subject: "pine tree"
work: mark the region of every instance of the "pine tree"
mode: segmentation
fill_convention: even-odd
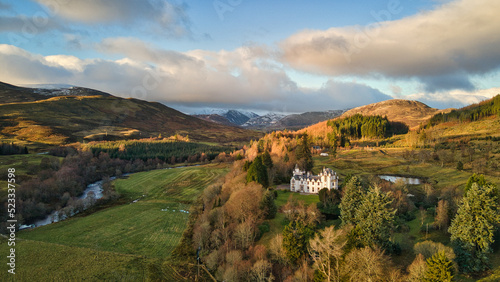
[[[494,241],[494,235],[500,221],[500,214],[497,199],[497,192],[496,187],[490,184],[481,186],[477,183],[473,183],[465,195],[460,204],[457,214],[448,230],[451,234],[451,239],[454,245],[458,263],[461,271],[468,273],[485,271],[488,267],[488,263],[486,253],[490,252],[491,245]]]
[[[262,198],[261,207],[262,210],[264,210],[264,215],[266,219],[272,219],[276,216],[277,210],[277,206],[275,203],[274,199],[274,195],[268,188],[264,194]]]
[[[304,225],[302,221],[291,221],[283,230],[283,242],[282,244],[288,259],[293,265],[307,252],[308,242],[314,233],[312,229]]]
[[[370,246],[372,247],[376,245],[386,248],[390,247],[390,238],[394,223],[396,210],[390,207],[393,200],[390,194],[382,192],[379,187],[376,186],[371,188],[363,199],[358,209],[355,214],[354,222],[356,225],[355,229],[357,234],[359,243],[365,246]]]
[[[262,186],[267,188],[269,185],[268,177],[267,168],[263,165],[261,156],[257,156],[252,163],[249,168],[247,172],[247,176],[246,178],[247,182],[251,182],[254,181],[260,183]]]
[[[297,159],[300,163],[301,168],[307,171],[310,171],[313,167],[313,162],[311,150],[311,145],[310,145],[307,133],[305,133],[299,140],[299,142],[296,148],[296,157]]]
[[[273,162],[270,155],[268,151],[266,150],[262,155],[262,161],[265,166],[269,169],[271,169],[273,166]]]
[[[454,281],[453,276],[453,264],[446,256],[444,252],[438,252],[428,259],[426,263],[427,267],[423,280],[425,282],[449,282]]]
[[[359,180],[356,176],[351,176],[347,181],[343,189],[343,196],[341,202],[339,206],[340,210],[340,216],[343,225],[351,224],[355,224],[355,214],[359,207],[366,192],[366,188],[363,188]]]

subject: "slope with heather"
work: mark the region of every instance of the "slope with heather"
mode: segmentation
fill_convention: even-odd
[[[119,98],[99,91],[83,88],[72,88],[63,90],[42,90],[18,87],[2,83],[0,87],[0,97],[3,102],[0,106],[0,139],[11,142],[31,144],[36,147],[41,147],[49,145],[59,145],[71,142],[79,142],[97,140],[133,139],[159,136],[188,135],[191,140],[222,143],[231,142],[246,141],[258,137],[258,133],[234,127],[216,124],[187,115],[159,103],[140,100]]]

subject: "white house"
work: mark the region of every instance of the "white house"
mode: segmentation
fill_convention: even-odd
[[[328,168],[323,168],[322,172],[318,175],[311,175],[310,172],[301,171],[296,164],[290,183],[290,191],[294,192],[317,193],[323,188],[332,189],[338,189],[338,177],[336,173],[332,170]]]

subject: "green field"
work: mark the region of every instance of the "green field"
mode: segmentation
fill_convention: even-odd
[[[137,280],[149,276],[151,268],[161,269],[169,280],[179,280],[180,278],[165,262],[179,241],[187,223],[190,205],[208,185],[228,171],[227,167],[208,165],[204,166],[148,171],[131,175],[126,179],[119,179],[114,182],[116,189],[128,203],[123,205],[107,208],[86,216],[78,216],[65,221],[27,231],[17,233],[18,243],[15,250],[19,252],[18,265],[19,278],[28,278],[32,281],[49,280],[58,280],[62,277],[70,277],[93,280]],[[0,249],[3,257],[7,256],[8,248],[4,238],[0,242]],[[5,264],[0,275],[0,280],[4,281],[7,273]],[[66,272],[74,276],[63,276]],[[75,273],[75,268],[80,268]]]
[[[399,175],[404,175],[424,178],[429,180],[438,190],[447,187],[459,187],[464,185],[473,172],[467,168],[462,171],[456,170],[454,166],[448,165],[443,167],[431,162],[418,162],[405,160],[402,156],[404,150],[400,149],[387,149],[366,151],[362,149],[339,151],[336,157],[314,157],[315,164],[313,172],[318,172],[323,166],[331,168],[335,171],[340,174],[341,179],[348,174],[360,176],[367,178],[373,176],[382,174]],[[485,176],[493,183],[500,184],[500,177],[489,175]]]

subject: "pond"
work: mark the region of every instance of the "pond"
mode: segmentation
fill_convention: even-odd
[[[394,183],[399,180],[403,180],[404,182],[404,183],[412,185],[417,185],[422,183],[422,179],[418,178],[410,177],[406,177],[390,175],[378,175],[378,177],[384,180]]]

